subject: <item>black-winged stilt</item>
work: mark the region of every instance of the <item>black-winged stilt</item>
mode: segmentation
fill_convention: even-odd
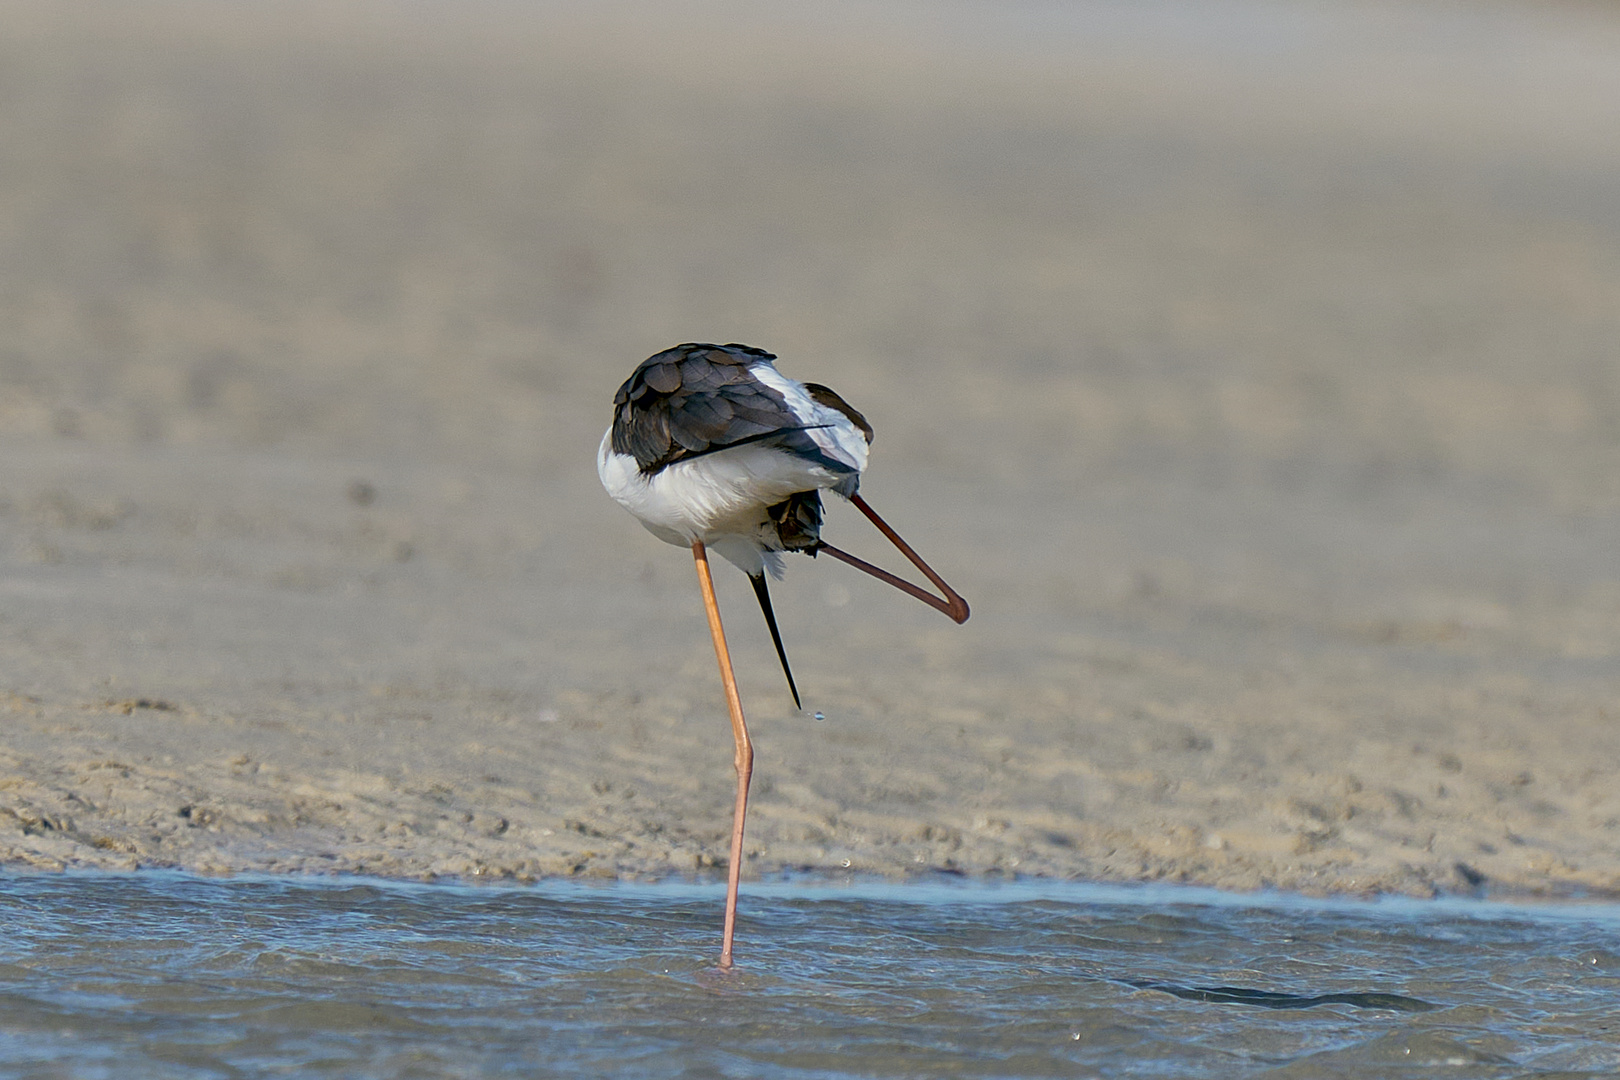
[[[873,432],[864,417],[828,387],[791,380],[776,371],[773,354],[738,344],[685,343],[654,355],[637,367],[615,396],[613,422],[600,443],[597,471],[608,493],[662,540],[692,550],[733,729],[738,786],[730,852],[721,967],[731,966],[744,826],[753,755],[712,584],[706,549],[712,548],[749,575],[797,707],[799,699],[769,598],[766,575],[781,576],[783,552],[826,553],[906,592],[962,623],[970,616],[967,603],[857,494]],[[820,539],[824,488],[849,499],[944,595],[943,599],[828,544]]]

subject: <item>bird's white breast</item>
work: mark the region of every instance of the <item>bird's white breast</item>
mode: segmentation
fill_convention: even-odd
[[[783,450],[761,444],[738,446],[671,464],[651,475],[642,474],[632,456],[613,452],[610,432],[603,437],[598,456],[598,474],[609,495],[664,541],[684,546],[699,538],[708,544],[727,536],[747,537],[753,543],[766,519],[765,508],[780,502],[797,491],[837,487],[843,476]]]

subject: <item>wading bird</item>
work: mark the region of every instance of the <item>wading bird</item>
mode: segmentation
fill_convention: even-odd
[[[776,371],[773,354],[738,344],[685,343],[654,355],[637,367],[615,396],[613,422],[600,443],[597,471],[607,492],[658,538],[692,551],[733,730],[738,784],[729,862],[721,967],[731,967],[744,826],[753,755],[715,597],[707,555],[709,547],[744,571],[753,585],[796,706],[800,703],[769,597],[766,574],[781,577],[783,552],[825,553],[902,590],[962,623],[970,616],[967,603],[857,494],[873,431],[863,416],[828,387],[791,380]],[[943,599],[820,540],[823,489],[848,498],[944,595]]]

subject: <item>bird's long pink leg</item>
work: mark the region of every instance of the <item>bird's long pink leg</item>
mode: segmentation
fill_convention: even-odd
[[[912,549],[909,544],[872,509],[860,495],[851,496],[851,501],[910,562],[944,593],[945,599],[933,596],[917,586],[824,542],[817,543],[816,551],[824,552],[916,598],[945,614],[959,624],[963,623],[969,618],[970,610],[967,602]]]
[[[714,591],[705,545],[699,540],[693,542],[692,549],[734,734],[736,748],[734,760],[738,782],[728,870],[728,883],[720,967],[732,967],[732,953],[742,858],[742,845],[753,754]]]

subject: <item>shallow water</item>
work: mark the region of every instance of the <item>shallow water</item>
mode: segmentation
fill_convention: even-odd
[[[1037,884],[942,886],[750,884],[739,924],[739,969],[716,971],[720,889],[711,885],[476,887],[317,879],[213,879],[147,872],[130,875],[15,875],[0,877],[0,1068],[6,1075],[96,1077],[616,1075],[621,1076],[1078,1076],[1345,1075],[1482,1077],[1612,1075],[1620,1063],[1620,908],[1610,905],[1539,907],[1456,901],[1324,902],[1284,896],[1236,897],[1200,890]]]

